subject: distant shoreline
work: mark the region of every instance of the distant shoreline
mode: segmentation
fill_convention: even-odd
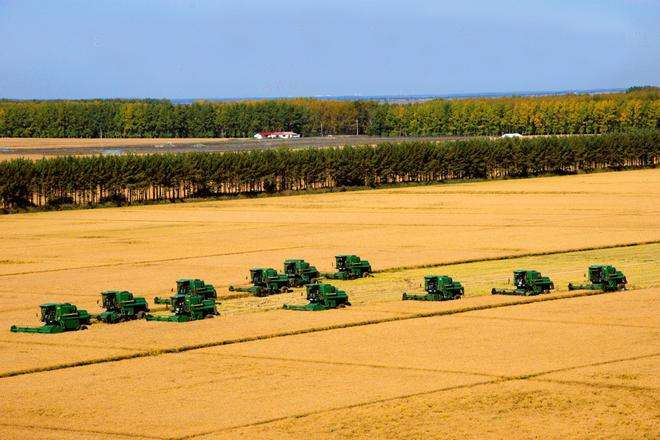
[[[627,87],[615,88],[571,89],[553,91],[549,90],[516,91],[504,92],[453,93],[441,94],[394,94],[372,95],[320,95],[276,96],[230,97],[165,98],[161,97],[124,97],[68,98],[32,98],[28,99],[0,97],[0,101],[23,101],[27,102],[42,101],[72,101],[105,100],[168,100],[174,104],[190,104],[198,101],[219,102],[260,101],[287,99],[305,99],[349,101],[374,101],[392,103],[419,102],[437,99],[446,99],[493,98],[554,96],[580,94],[605,94],[626,92]]]
[[[556,96],[562,95],[579,94],[599,94],[620,93],[625,92],[628,88],[600,88],[596,89],[571,89],[555,91],[542,90],[532,91],[494,92],[468,93],[435,94],[371,95],[325,95],[291,96],[253,97],[203,98],[185,98],[173,99],[165,98],[176,104],[189,104],[198,101],[228,102],[237,101],[268,100],[279,99],[307,99],[353,101],[367,101],[390,102],[394,103],[399,102],[417,102],[438,99],[494,98],[517,97]]]

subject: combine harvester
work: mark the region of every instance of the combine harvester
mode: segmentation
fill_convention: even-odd
[[[325,277],[329,279],[350,280],[363,277],[367,277],[371,275],[372,269],[368,260],[361,260],[359,256],[355,255],[337,255],[335,258],[335,265],[337,272],[324,274]]]
[[[67,331],[85,330],[90,323],[91,318],[87,311],[82,309],[78,309],[75,305],[68,303],[47,303],[40,305],[41,313],[41,321],[45,324],[40,327],[27,327],[11,326],[10,331],[17,333],[61,333]]]
[[[304,260],[300,259],[289,259],[284,261],[284,272],[288,278],[290,287],[300,287],[309,284],[315,283],[321,275],[315,266],[313,266]]]
[[[207,284],[202,280],[198,279],[179,279],[177,283],[176,295],[197,295],[201,296],[205,299],[213,300],[214,302],[217,298],[217,293],[213,285]],[[165,304],[170,305],[173,297],[168,298],[154,297],[154,304]]]
[[[529,296],[547,293],[554,288],[554,284],[549,277],[542,276],[540,272],[533,270],[515,270],[513,274],[513,278],[515,289],[503,289],[493,288],[491,292],[494,296],[496,294],[505,295],[518,295]]]
[[[591,265],[588,269],[588,274],[589,284],[578,284],[568,283],[568,291],[577,290],[600,290],[605,292],[609,292],[621,290],[626,290],[627,278],[622,272],[617,270],[614,266],[608,265]]]
[[[250,287],[245,287],[229,286],[229,291],[247,292],[260,297],[281,293],[291,292],[292,291],[289,287],[289,277],[285,274],[278,274],[276,270],[272,268],[254,268],[250,270],[250,279],[253,285]]]
[[[451,277],[444,275],[440,276],[434,275],[429,275],[424,277],[424,289],[427,294],[421,295],[409,294],[405,291],[402,296],[402,300],[434,301],[455,300],[460,299],[464,294],[464,289],[461,283],[452,279]]]
[[[152,315],[150,314],[146,316],[147,321],[183,322],[187,322],[196,320],[212,318],[220,313],[217,310],[215,301],[212,299],[206,299],[204,296],[195,294],[179,294],[177,293],[170,298],[171,310],[174,313],[170,315]]]
[[[138,319],[143,319],[149,311],[148,305],[144,297],[134,297],[132,293],[127,291],[105,291],[101,293],[102,299],[102,306],[106,310],[95,317],[99,321],[111,324],[126,321]]]
[[[329,284],[318,284],[310,284],[306,285],[307,300],[310,302],[306,305],[292,305],[284,304],[283,308],[287,310],[308,311],[316,311],[325,310],[350,306],[351,304],[345,291],[340,290]]]

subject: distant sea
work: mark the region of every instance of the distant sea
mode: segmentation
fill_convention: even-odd
[[[170,99],[170,101],[176,104],[190,104],[196,101],[244,101],[281,99],[304,98],[309,98],[325,100],[331,100],[354,101],[359,100],[385,102],[417,102],[438,99],[492,98],[507,97],[521,97],[562,95],[571,94],[599,94],[624,92],[627,88],[610,88],[608,89],[574,89],[555,91],[527,91],[492,93],[464,93],[442,94],[422,94],[400,95],[327,95],[305,96],[276,96],[272,97],[214,98],[190,98]]]

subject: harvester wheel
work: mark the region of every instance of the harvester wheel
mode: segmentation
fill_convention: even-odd
[[[88,327],[86,325],[82,325],[80,328],[80,330],[87,330]]]
[[[289,290],[290,289],[286,286],[282,286],[280,289],[280,293],[287,293]]]
[[[205,315],[204,319],[210,319],[214,318],[214,315],[212,314],[208,314],[206,315]]]
[[[136,315],[136,319],[144,319],[146,315],[147,314],[143,311],[138,311]]]
[[[455,294],[452,299],[455,300],[457,300],[461,298],[461,295],[459,294]]]
[[[367,277],[371,276],[370,272],[363,272],[362,276],[363,278],[367,278]]]

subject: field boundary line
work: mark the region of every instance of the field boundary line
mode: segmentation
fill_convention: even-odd
[[[174,437],[177,440],[186,440],[205,435],[209,435],[228,431],[262,425],[288,419],[297,419],[319,414],[335,411],[351,409],[366,406],[393,401],[461,389],[466,389],[478,387],[484,385],[493,385],[522,380],[527,380],[539,382],[545,382],[547,381],[534,379],[534,377],[555,372],[555,370],[536,373],[532,373],[528,375],[506,376],[498,379],[440,388],[426,391],[391,397],[378,399],[370,401],[342,406],[312,411],[287,416],[283,416],[266,420],[208,431],[186,436]],[[655,354],[643,355],[627,358],[623,358],[589,364],[563,368],[561,371],[565,371],[629,361],[659,356],[660,352]],[[580,384],[588,386],[591,384],[585,383]]]
[[[618,244],[560,250],[514,254],[499,256],[448,261],[443,263],[427,263],[419,265],[405,266],[400,266],[373,271],[373,273],[389,273],[417,269],[474,263],[493,261],[503,261],[513,259],[539,256],[556,255],[561,254],[630,247],[649,245],[656,244],[660,244],[660,240],[648,240],[650,241],[632,242]],[[162,259],[133,261],[129,262],[107,263],[92,265],[18,272],[0,274],[0,277],[6,277],[35,274],[46,273],[60,272],[72,270],[77,270],[135,265],[147,265],[156,263],[160,263],[226,256],[239,255],[254,253],[296,249],[308,247],[304,245],[296,246],[244,251],[166,258]]]
[[[205,352],[203,353],[194,353],[198,355],[222,357],[231,359],[234,358],[277,361],[288,362],[333,365],[338,366],[361,367],[380,369],[427,372],[431,373],[456,374],[464,375],[481,376],[493,378],[508,378],[509,376],[486,373],[473,372],[457,370],[448,370],[429,368],[414,367],[390,365],[376,364],[369,364],[348,362],[332,361],[327,361],[312,359],[289,358],[283,357],[267,356],[249,355],[233,354],[213,353]]]
[[[613,327],[632,328],[643,329],[660,329],[660,327],[649,325],[651,326],[628,324],[603,323],[576,321],[541,319],[526,318],[508,317],[486,316],[474,316],[460,316],[461,318],[472,319],[504,321],[513,321],[539,323],[560,324],[575,325],[594,326]]]
[[[612,384],[595,382],[591,382],[576,380],[558,380],[550,379],[532,378],[526,380],[537,382],[541,382],[558,384],[563,385],[576,385],[588,387],[602,388],[613,389],[623,389],[631,391],[657,391],[659,388],[630,385],[618,384]]]
[[[18,341],[14,341],[2,338],[0,338],[0,343],[34,346],[57,347],[71,347],[72,345],[70,342],[60,342],[30,341],[26,340]],[[133,347],[111,346],[99,344],[100,345],[94,345],[85,343],[81,344],[72,344],[77,348],[81,348],[102,349],[124,351],[130,351],[135,352],[137,348]]]
[[[589,364],[572,367],[567,367],[554,369],[541,372],[515,376],[512,378],[522,380],[533,379],[545,375],[574,370],[613,364],[618,363],[638,360],[651,358],[660,356],[660,353],[650,353],[652,354],[640,355],[626,358],[622,358],[613,360],[596,362]]]
[[[660,240],[647,240],[649,241],[630,242],[612,245],[595,246],[562,250],[542,251],[491,257],[457,260],[439,263],[434,263],[406,266],[401,266],[373,271],[373,273],[388,273],[427,268],[448,266],[493,261],[504,261],[514,259],[531,257],[555,255],[601,250],[660,244]]]
[[[0,379],[43,372],[73,368],[97,364],[123,361],[133,359],[180,353],[207,348],[251,342],[283,337],[293,336],[326,331],[365,326],[416,319],[444,316],[476,311],[566,299],[574,298],[587,297],[606,294],[606,292],[594,291],[573,291],[572,293],[558,294],[551,294],[534,297],[522,297],[518,300],[491,304],[474,305],[455,309],[418,313],[405,316],[397,316],[344,323],[325,326],[278,332],[271,334],[251,336],[182,346],[145,351],[140,351],[130,354],[113,356],[54,365],[6,372],[0,374]],[[607,294],[614,295],[621,292],[607,292]]]
[[[297,249],[307,247],[305,244],[300,246],[295,246],[276,248],[257,250],[232,252],[190,256],[178,257],[174,257],[162,259],[146,260],[126,262],[106,263],[95,265],[79,266],[63,268],[48,269],[0,274],[0,277],[6,277],[44,273],[60,272],[64,271],[111,267],[115,267],[135,265],[145,265],[168,262],[188,260],[226,256],[275,251]]]
[[[0,426],[12,428],[12,427],[19,428],[43,430],[49,431],[73,433],[80,434],[97,434],[114,436],[132,438],[142,438],[158,440],[166,440],[168,437],[161,437],[142,434],[113,432],[112,431],[92,430],[69,428],[63,428],[35,425],[33,425],[4,423],[0,422]]]
[[[221,432],[250,427],[263,425],[288,419],[296,419],[334,411],[345,410],[402,399],[428,395],[441,392],[472,388],[484,385],[496,384],[513,379],[500,379],[498,380],[491,380],[478,382],[467,384],[450,386],[398,396],[382,398],[375,400],[336,407],[324,409],[291,415],[277,417],[265,420],[208,431],[184,436],[172,437],[172,439],[179,440],[186,440],[201,436],[215,434]]]

